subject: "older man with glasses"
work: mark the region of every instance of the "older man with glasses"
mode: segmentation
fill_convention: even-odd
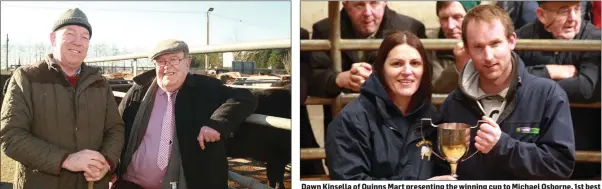
[[[173,40],[165,40],[158,43],[149,56],[155,65],[155,69],[144,73],[134,78],[135,85],[129,90],[119,106],[119,111],[125,123],[125,144],[117,174],[118,179],[113,188],[147,188],[151,189],[168,188],[227,188],[228,168],[224,139],[255,110],[258,101],[248,90],[231,88],[223,85],[218,79],[189,73],[190,63],[188,46],[183,41]]]
[[[600,51],[594,52],[573,52],[559,51],[553,52],[531,51],[516,51],[524,61],[528,72],[534,75],[554,80],[565,90],[571,103],[580,102],[586,103],[600,101],[600,67],[601,55]],[[601,40],[601,31],[589,22],[582,20],[582,1],[549,1],[540,2],[536,11],[537,20],[521,28],[516,31],[518,38],[527,39],[586,40]],[[575,144],[577,150],[591,150],[600,151],[600,109],[584,108],[571,108],[572,119],[575,133]],[[600,176],[600,163],[596,164],[577,164],[572,178],[589,178]]]

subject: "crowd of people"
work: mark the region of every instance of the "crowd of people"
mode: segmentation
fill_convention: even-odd
[[[350,102],[333,119],[330,106],[324,105],[326,165],[331,179],[339,180],[380,179],[458,179],[449,175],[451,167],[444,161],[423,158],[422,147],[435,150],[430,144],[437,140],[435,129],[420,126],[421,118],[432,118],[437,123],[463,123],[474,126],[479,120],[485,122],[472,132],[469,145],[480,153],[458,165],[459,179],[471,180],[558,179],[588,179],[600,177],[600,164],[576,163],[576,150],[600,151],[600,108],[582,108],[570,107],[570,103],[592,103],[600,101],[600,52],[528,51],[515,49],[517,40],[526,39],[571,40],[600,40],[600,1],[575,1],[569,2],[543,1],[499,2],[495,4],[482,4],[478,1],[438,1],[433,12],[438,17],[440,26],[437,38],[462,40],[451,51],[427,51],[419,40],[426,38],[424,23],[409,16],[400,14],[387,7],[387,2],[377,1],[359,2],[342,2],[340,29],[341,39],[383,39],[379,49],[371,51],[341,51],[342,73],[332,69],[332,61],[328,51],[301,51],[301,103],[309,96],[333,98],[342,93],[360,93],[359,97]],[[306,105],[301,105],[301,147],[319,147],[312,133]],[[301,39],[329,39],[330,26],[326,18],[313,24],[310,38],[307,30],[301,28]],[[324,174],[321,160],[301,161],[301,175]],[[432,93],[449,94],[439,109],[431,103]]]

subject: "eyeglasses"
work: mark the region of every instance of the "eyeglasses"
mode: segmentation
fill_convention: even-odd
[[[172,58],[168,60],[161,60],[157,61],[157,60],[154,61],[156,65],[163,66],[168,65],[166,64],[172,65],[176,65],[180,64],[180,62],[185,58],[174,58],[176,57]]]

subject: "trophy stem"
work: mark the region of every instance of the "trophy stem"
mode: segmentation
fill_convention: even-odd
[[[456,178],[459,176],[456,174],[457,164],[458,163],[450,163],[451,171],[451,176],[455,178]]]

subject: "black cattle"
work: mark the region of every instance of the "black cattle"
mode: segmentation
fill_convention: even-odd
[[[267,163],[267,175],[270,187],[279,188],[284,188],[284,178],[285,168],[291,161],[291,131],[272,127],[248,123],[243,123],[231,136],[226,142],[227,152],[229,157],[238,158],[249,158]],[[261,90],[252,91],[258,99],[258,106],[254,114],[260,114],[291,119],[291,94],[290,90],[281,89]]]

